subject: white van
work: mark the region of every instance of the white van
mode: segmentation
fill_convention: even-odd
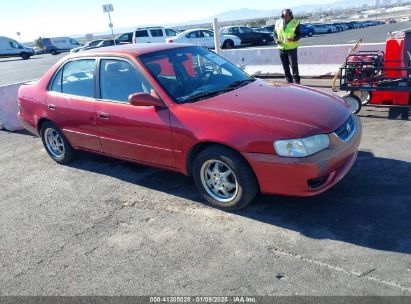
[[[179,33],[178,32],[174,30],[169,28],[157,27],[140,27],[142,28],[137,28],[133,33],[133,38],[132,42],[135,43],[164,43],[167,38],[170,38],[175,36]]]
[[[408,17],[402,17],[401,20],[401,22],[409,22],[410,20],[410,18]]]
[[[18,42],[10,38],[2,36],[0,36],[0,58],[3,57],[20,57],[23,59],[29,59],[31,55],[32,57],[34,54],[33,48],[29,48],[24,46]]]
[[[75,40],[69,37],[56,37],[54,38],[43,38],[43,42],[44,48],[45,49],[47,53],[52,53],[50,54],[56,55],[63,52],[67,52],[74,48],[76,48],[82,46],[82,44]]]

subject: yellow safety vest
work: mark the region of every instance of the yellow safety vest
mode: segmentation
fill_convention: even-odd
[[[299,45],[299,41],[287,41],[288,38],[294,38],[296,29],[300,23],[300,21],[293,18],[292,21],[291,19],[284,30],[283,24],[283,20],[279,19],[276,23],[275,30],[277,35],[278,43],[278,47],[281,49],[285,50],[289,50],[297,48]]]

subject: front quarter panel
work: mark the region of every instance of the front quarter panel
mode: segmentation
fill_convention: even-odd
[[[263,118],[261,122],[256,122],[255,118],[249,118],[245,117],[240,114],[209,111],[197,109],[188,103],[184,105],[173,105],[170,115],[175,152],[176,164],[181,171],[185,173],[186,163],[189,151],[197,144],[202,143],[215,143],[227,146],[239,152],[262,153],[273,154],[274,150],[272,144],[274,135],[272,127],[268,128],[267,123]]]

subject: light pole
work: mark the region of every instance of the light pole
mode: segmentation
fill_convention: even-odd
[[[19,38],[19,42],[21,43],[21,32],[16,32],[16,33]]]
[[[111,12],[113,12],[114,11],[113,6],[112,4],[106,4],[108,5],[103,5],[103,11],[104,13],[108,13],[109,21],[109,26],[111,30],[112,36],[114,39],[113,25],[111,19],[110,11]]]

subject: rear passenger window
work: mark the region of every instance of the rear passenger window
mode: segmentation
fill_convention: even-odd
[[[138,30],[140,31],[136,31],[136,37],[149,37],[148,32],[147,30]]]
[[[60,69],[56,75],[55,76],[53,80],[53,82],[50,88],[50,91],[59,92],[61,92],[62,86],[62,70],[64,69]]]
[[[93,97],[93,84],[95,64],[95,60],[91,59],[83,59],[69,62],[65,65],[63,69],[62,82],[61,86],[62,88],[62,93],[80,96],[89,97]]]
[[[152,37],[163,37],[163,33],[162,29],[151,29],[150,32]]]
[[[128,96],[135,93],[151,93],[152,87],[143,75],[129,63],[121,60],[107,59],[102,59],[100,65],[100,91],[102,99],[117,101],[128,103]]]

